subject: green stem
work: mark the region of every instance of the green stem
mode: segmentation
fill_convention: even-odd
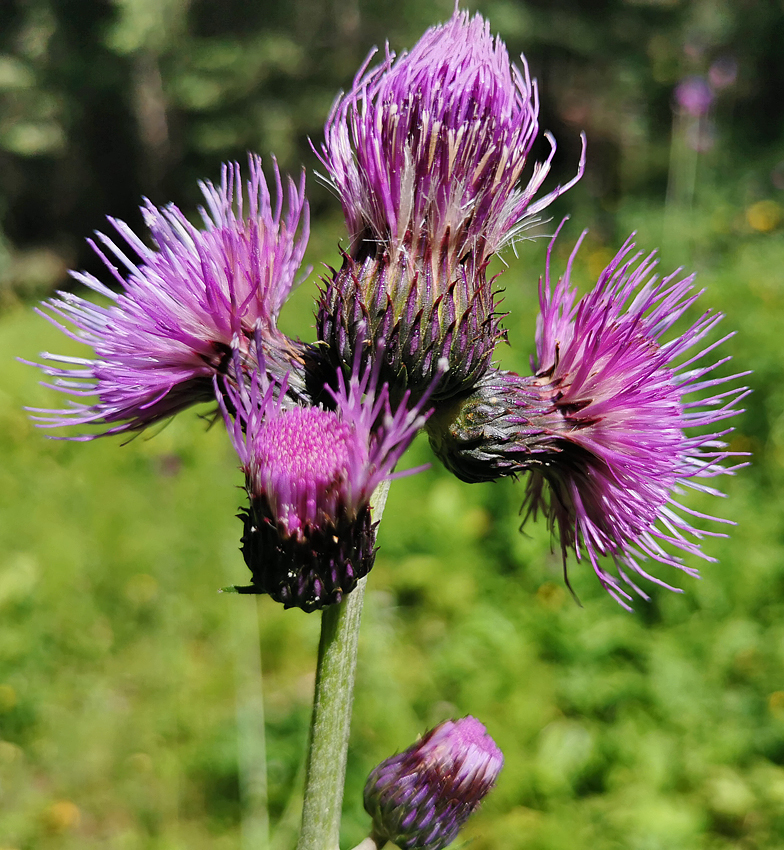
[[[339,850],[339,832],[348,745],[360,623],[366,582],[365,577],[341,603],[328,607],[323,610],[309,748],[301,831],[297,850]],[[380,521],[390,482],[382,482],[371,498],[371,510],[374,521]]]

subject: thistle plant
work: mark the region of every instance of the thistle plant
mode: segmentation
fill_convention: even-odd
[[[403,453],[418,432],[426,429],[437,458],[466,483],[527,475],[523,501],[526,520],[544,514],[564,553],[589,562],[603,586],[626,607],[640,577],[676,589],[644,568],[647,560],[695,574],[703,538],[716,535],[684,498],[686,489],[715,494],[711,480],[739,468],[725,440],[745,390],[720,370],[728,358],[713,354],[727,339],[712,336],[721,316],[710,311],[676,331],[699,297],[690,274],[656,275],[656,259],[626,242],[589,292],[580,299],[571,280],[576,247],[561,278],[553,282],[551,242],[542,281],[531,375],[506,372],[492,361],[504,334],[490,259],[538,222],[540,212],[581,178],[586,146],[570,182],[542,192],[556,148],[540,163],[528,161],[539,132],[539,95],[524,58],[517,67],[482,18],[457,10],[448,22],[427,31],[411,52],[387,52],[375,66],[372,52],[347,93],[338,96],[316,152],[346,215],[346,244],[326,277],[316,307],[316,341],[303,343],[280,332],[276,320],[301,270],[309,224],[304,180],[283,179],[273,163],[274,191],[269,189],[259,157],[251,154],[245,182],[238,164],[225,165],[220,186],[205,183],[200,228],[175,207],[142,206],[153,246],[114,219],[115,238],[99,234],[91,243],[108,268],[106,282],[83,272],[73,276],[108,302],[98,304],[65,291],[49,301],[42,312],[94,353],[81,359],[42,353],[40,366],[53,387],[71,398],[66,408],[32,412],[43,427],[98,426],[67,437],[77,439],[141,430],[198,402],[214,401],[237,454],[249,503],[241,508],[241,549],[251,582],[230,588],[240,593],[267,594],[284,606],[323,611],[299,850],[336,850],[362,600],[373,562],[386,493]],[[374,822],[367,845],[439,850],[450,843],[498,777],[504,759],[480,722],[470,717],[439,725],[406,752],[383,761],[369,777],[364,803]]]

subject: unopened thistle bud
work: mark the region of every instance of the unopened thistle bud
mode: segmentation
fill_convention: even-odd
[[[368,369],[361,377],[356,368],[347,384],[339,373],[337,390],[330,391],[333,409],[296,404],[287,394],[286,381],[271,381],[261,353],[258,368],[246,386],[243,381],[227,382],[225,397],[234,410],[223,404],[225,419],[242,464],[250,506],[240,514],[244,524],[242,554],[252,574],[251,586],[234,588],[241,593],[265,593],[287,606],[312,611],[340,601],[372,567],[375,556],[376,526],[371,515],[370,498],[377,486],[391,476],[398,460],[424,422],[418,407],[406,409],[405,398],[394,414],[390,411],[387,388],[377,386],[377,373]]]
[[[523,58],[523,71],[510,63],[505,44],[490,35],[489,25],[480,17],[457,11],[446,24],[429,29],[412,50],[397,56],[388,50],[379,66],[361,69],[350,92],[338,98],[326,126],[320,158],[343,207],[351,241],[340,268],[326,280],[317,315],[317,329],[332,364],[352,363],[358,347],[356,327],[368,323],[372,345],[366,351],[371,356],[382,341],[385,361],[381,379],[390,382],[393,395],[408,389],[416,396],[430,386],[441,358],[450,364],[433,395],[436,401],[469,391],[489,367],[496,341],[503,336],[492,279],[486,277],[489,258],[530,224],[535,216],[582,175],[583,160],[575,180],[534,201],[550,167],[556,143],[548,136],[552,151],[545,162],[535,164],[527,186],[521,180],[530,150],[538,134],[538,94]]]
[[[470,716],[454,721],[446,721],[427,733],[409,749],[382,762],[369,775],[364,792],[364,806],[373,819],[372,836],[378,846],[390,841],[402,850],[440,850],[452,842],[467,820],[495,784],[503,763],[503,755],[481,722]]]
[[[730,358],[701,362],[728,337],[704,346],[703,341],[723,317],[710,310],[678,336],[663,338],[702,294],[693,290],[693,276],[681,277],[677,272],[661,279],[653,273],[657,263],[653,255],[630,255],[635,245],[629,240],[601,275],[595,288],[580,300],[570,282],[571,259],[565,275],[552,288],[549,269],[540,289],[541,312],[537,323],[536,354],[531,377],[498,371],[487,375],[469,398],[437,413],[428,426],[433,447],[446,466],[464,481],[478,481],[529,473],[524,505],[525,519],[543,513],[559,536],[565,563],[569,549],[590,562],[604,587],[625,607],[630,597],[623,585],[648,598],[631,577],[635,574],[673,590],[677,590],[644,570],[642,562],[649,559],[698,576],[698,570],[684,563],[678,551],[712,561],[700,548],[701,538],[720,535],[694,526],[692,517],[727,522],[697,513],[680,502],[685,490],[722,495],[706,482],[739,467],[722,463],[735,455],[722,439],[733,429],[714,426],[740,412],[736,404],[748,393],[744,387],[724,388],[739,375],[713,377],[712,372]],[[600,560],[605,556],[615,561],[617,576],[609,572]]]

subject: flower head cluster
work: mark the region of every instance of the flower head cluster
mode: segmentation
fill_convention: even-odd
[[[388,841],[405,850],[440,850],[452,842],[467,820],[495,784],[503,764],[503,755],[481,722],[470,716],[454,721],[445,721],[427,733],[407,750],[383,761],[369,774],[364,793],[365,810],[373,817],[373,837],[379,846]]]
[[[551,150],[546,162],[535,164],[528,184],[521,183],[531,148],[538,134],[538,93],[523,59],[523,71],[510,63],[506,48],[480,16],[457,11],[447,23],[428,30],[413,49],[398,56],[388,50],[382,63],[368,70],[371,54],[349,93],[338,98],[327,123],[320,157],[344,210],[351,242],[342,266],[326,283],[318,312],[319,337],[331,345],[333,360],[350,360],[357,347],[353,329],[359,320],[369,320],[373,339],[384,341],[390,382],[415,391],[429,386],[437,360],[445,356],[450,366],[434,397],[446,397],[469,390],[488,368],[496,342],[502,336],[492,284],[485,273],[490,257],[523,230],[535,216],[582,175],[582,161],[576,179],[534,201],[549,170],[556,145],[549,135]]]
[[[355,367],[347,384],[340,372],[337,391],[329,391],[333,408],[297,404],[288,397],[285,377],[281,383],[269,378],[260,339],[258,349],[259,363],[247,386],[244,380],[226,381],[225,399],[231,404],[232,414],[223,402],[225,420],[244,470],[250,506],[244,513],[243,554],[254,579],[251,586],[236,589],[246,593],[267,593],[287,607],[297,606],[309,612],[340,601],[372,567],[375,556],[375,525],[371,519],[370,497],[381,482],[390,478],[398,460],[424,422],[420,406],[400,405],[394,414],[390,410],[387,387],[377,387],[377,371],[367,370],[361,376]],[[234,369],[243,369],[237,356]]]
[[[641,564],[648,559],[696,572],[678,553],[702,557],[700,516],[680,502],[685,488],[714,493],[709,480],[732,471],[722,422],[735,414],[744,389],[732,389],[706,356],[722,342],[706,342],[721,316],[707,313],[679,334],[672,330],[697,299],[690,277],[656,277],[654,256],[642,257],[627,241],[588,295],[578,300],[570,279],[573,257],[564,276],[553,286],[548,253],[532,376],[521,376],[492,367],[495,345],[504,335],[488,263],[493,255],[522,232],[548,204],[583,175],[585,146],[574,180],[538,197],[553,160],[555,141],[544,163],[528,163],[539,129],[539,96],[524,61],[517,68],[483,19],[457,10],[447,23],[429,29],[409,53],[387,52],[374,68],[371,54],[347,94],[337,97],[318,154],[344,211],[349,240],[340,267],[327,276],[317,305],[315,344],[291,340],[277,328],[278,315],[297,278],[309,231],[303,181],[285,183],[275,166],[275,193],[268,188],[258,157],[250,156],[250,176],[244,186],[238,165],[225,166],[220,186],[205,184],[201,226],[193,225],[177,207],[142,207],[154,244],[150,248],[123,222],[112,220],[116,238],[98,234],[92,244],[110,272],[109,285],[84,272],[73,276],[108,303],[95,304],[70,292],[49,300],[47,317],[95,353],[85,358],[44,354],[41,368],[71,400],[66,410],[36,411],[44,425],[99,425],[105,433],[136,431],[200,401],[217,400],[240,458],[251,505],[243,513],[243,552],[253,580],[245,592],[266,592],[284,604],[312,610],[342,599],[371,568],[376,547],[370,495],[391,475],[403,450],[426,421],[435,453],[461,479],[478,482],[527,472],[526,517],[544,514],[567,550],[590,562],[604,585],[622,602],[635,574],[651,578]],[[619,578],[605,568],[603,558],[615,560]]]
[[[298,185],[289,180],[285,194],[282,179],[275,166],[277,198],[271,197],[258,156],[251,156],[246,205],[239,164],[224,166],[221,185],[201,184],[207,208],[201,210],[203,228],[197,228],[174,204],[160,210],[147,200],[141,210],[155,246],[151,249],[122,221],[109,219],[120,240],[98,233],[90,243],[105,265],[118,292],[89,273],[73,273],[74,278],[110,302],[104,306],[67,291],[50,300],[48,317],[74,339],[91,346],[96,354],[91,359],[43,353],[42,371],[54,378],[54,387],[75,399],[66,410],[42,411],[41,420],[49,425],[95,424],[107,427],[103,434],[137,430],[196,403],[213,399],[213,376],[225,370],[234,342],[245,352],[257,329],[264,339],[270,367],[284,374],[302,359],[296,344],[277,329],[278,314],[294,284],[308,238],[308,207],[304,195],[304,174]],[[75,325],[75,332],[59,323],[61,318]],[[287,195],[287,211],[283,210],[283,196]],[[80,399],[97,396],[91,404]]]
[[[728,337],[705,346],[704,341],[723,316],[709,311],[671,340],[665,337],[701,295],[693,289],[693,276],[656,276],[654,255],[632,254],[634,245],[629,239],[599,278],[594,289],[578,301],[569,276],[577,247],[563,276],[553,287],[549,269],[540,288],[541,312],[537,322],[536,357],[530,378],[500,371],[491,376],[454,417],[435,424],[431,439],[437,451],[459,476],[471,481],[529,472],[524,508],[527,517],[543,513],[560,536],[562,550],[574,549],[578,559],[587,558],[603,584],[619,601],[630,598],[617,579],[602,566],[602,555],[614,559],[621,580],[647,599],[630,575],[635,574],[670,587],[644,570],[642,561],[650,559],[696,574],[673,550],[710,560],[700,549],[700,538],[717,534],[693,526],[694,513],[679,501],[685,489],[717,494],[708,481],[737,467],[722,465],[732,454],[722,439],[730,429],[714,427],[739,412],[736,406],[747,390],[725,386],[739,376],[717,376],[712,373],[730,358],[705,362],[705,358]]]

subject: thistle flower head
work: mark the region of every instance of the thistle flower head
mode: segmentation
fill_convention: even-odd
[[[278,313],[294,284],[308,237],[308,210],[304,195],[304,176],[298,185],[289,180],[286,192],[275,165],[277,198],[271,196],[258,157],[251,155],[246,204],[239,165],[224,165],[220,186],[201,184],[207,208],[201,210],[202,228],[194,226],[174,204],[160,209],[146,201],[141,210],[155,246],[151,249],[122,221],[109,219],[120,239],[99,233],[89,242],[106,265],[116,291],[88,273],[73,273],[74,278],[110,302],[104,306],[65,291],[49,301],[47,317],[71,337],[94,348],[92,359],[43,353],[40,368],[55,379],[52,386],[75,399],[63,410],[40,411],[39,421],[50,426],[95,424],[107,426],[104,433],[136,430],[175,413],[193,403],[213,399],[213,375],[224,372],[233,346],[246,353],[257,330],[265,340],[270,368],[280,373],[290,370],[299,357],[297,346],[277,329]],[[287,197],[287,211],[283,211],[284,193]],[[79,401],[95,395],[95,402]],[[60,324],[61,318],[76,329]]]
[[[503,756],[481,722],[470,716],[454,721],[446,721],[427,733],[409,749],[382,762],[369,775],[364,792],[364,807],[373,819],[373,836],[379,846],[388,840],[403,850],[440,850],[452,842],[467,820],[495,784],[503,763]]]
[[[326,390],[334,403],[333,409],[296,404],[287,394],[286,380],[270,380],[260,345],[258,366],[247,386],[244,381],[228,382],[225,395],[233,408],[233,417],[224,403],[224,415],[244,471],[251,506],[244,513],[243,555],[252,573],[252,586],[237,589],[247,593],[267,593],[287,607],[297,606],[308,612],[340,601],[372,567],[375,555],[375,526],[371,518],[370,498],[380,482],[391,477],[398,460],[424,422],[419,406],[400,405],[394,414],[390,411],[387,386],[377,386],[377,372],[367,371],[361,375],[356,367],[347,383],[339,373],[337,390]]]
[[[489,256],[514,237],[522,225],[576,181],[533,201],[547,174],[556,147],[552,137],[550,157],[535,166],[529,184],[523,187],[520,181],[538,130],[538,92],[522,56],[522,70],[511,63],[504,42],[491,36],[489,24],[479,16],[457,11],[447,23],[428,29],[412,50],[396,56],[388,47],[383,62],[368,70],[373,52],[356,77],[352,91],[338,98],[327,123],[320,158],[342,203],[352,241],[350,253],[356,257],[388,248],[396,261],[400,255],[418,255],[430,246],[435,261],[444,252],[456,263],[468,260],[480,268]]]
[[[604,586],[622,605],[630,597],[621,582],[647,598],[632,578],[633,573],[674,590],[642,567],[648,558],[697,576],[697,569],[684,563],[679,552],[713,561],[699,548],[702,537],[722,535],[696,527],[692,518],[728,522],[693,511],[680,501],[686,489],[720,495],[708,482],[738,467],[722,463],[733,456],[723,439],[732,429],[715,426],[740,412],[736,405],[746,394],[745,388],[724,388],[738,376],[720,377],[711,374],[730,357],[706,363],[704,359],[729,337],[705,345],[705,340],[723,317],[710,310],[679,335],[667,340],[668,332],[702,294],[693,289],[693,276],[657,277],[655,255],[631,254],[634,244],[629,239],[601,275],[595,288],[579,301],[570,281],[573,253],[564,275],[553,287],[549,267],[540,288],[541,312],[537,323],[536,354],[531,378],[500,372],[488,376],[475,394],[445,422],[432,424],[431,440],[449,467],[461,477],[474,481],[529,471],[524,509],[527,517],[543,513],[559,536],[563,553],[573,548],[578,559],[587,558]],[[602,566],[602,555],[616,562],[618,577]]]
[[[344,210],[351,241],[341,268],[326,282],[317,317],[318,336],[332,348],[332,363],[351,362],[356,348],[352,327],[360,318],[368,319],[373,340],[383,341],[389,368],[383,378],[415,393],[431,384],[435,362],[445,356],[451,366],[433,397],[437,399],[468,391],[489,366],[496,341],[503,335],[494,292],[486,274],[488,259],[583,173],[583,159],[576,179],[534,201],[548,171],[556,147],[553,139],[547,160],[534,166],[527,186],[521,182],[530,150],[538,134],[538,94],[523,58],[523,70],[510,63],[505,44],[490,34],[488,23],[458,10],[446,24],[429,29],[411,51],[396,55],[388,49],[382,63],[368,69],[373,53],[356,77],[352,91],[338,98],[326,126],[320,157]]]

